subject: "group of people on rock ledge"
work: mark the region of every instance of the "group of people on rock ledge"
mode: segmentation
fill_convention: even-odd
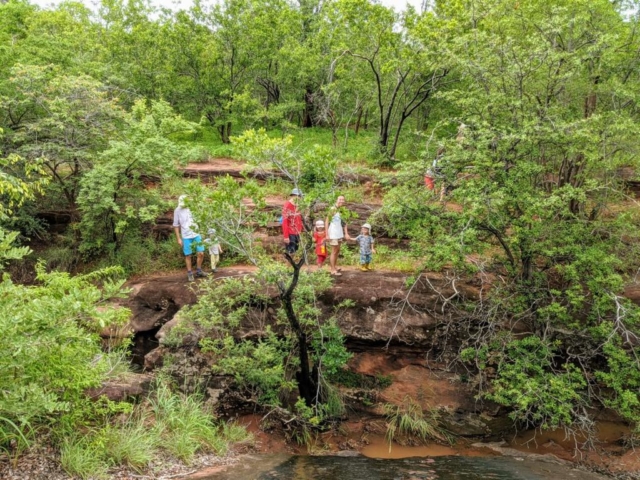
[[[344,196],[339,196],[334,205],[330,208],[327,218],[316,220],[313,229],[313,237],[315,244],[315,251],[317,258],[317,264],[321,269],[329,255],[330,275],[338,276],[342,275],[341,270],[337,265],[341,244],[345,241],[354,241],[359,245],[360,253],[360,270],[365,271],[371,270],[372,255],[375,254],[374,240],[371,234],[371,226],[368,222],[361,226],[361,233],[354,238],[350,236],[346,222],[342,219],[340,210],[345,201]],[[286,253],[293,254],[299,249],[301,233],[305,230],[302,215],[298,209],[298,201],[302,197],[302,193],[298,188],[294,188],[282,209],[282,229]]]
[[[372,255],[375,254],[374,240],[371,234],[371,226],[368,222],[362,225],[360,234],[354,238],[350,236],[346,222],[341,218],[341,210],[345,201],[344,196],[339,196],[329,211],[327,218],[316,220],[312,231],[317,259],[317,265],[322,268],[328,256],[331,275],[342,276],[341,269],[337,266],[341,245],[345,241],[353,241],[360,246],[360,270],[365,271],[371,270]],[[190,209],[185,205],[186,195],[180,195],[173,217],[173,226],[178,244],[181,246],[185,260],[189,282],[209,275],[202,268],[205,249],[208,248],[211,261],[211,270],[215,273],[222,249],[214,228],[207,231],[208,237],[204,241],[198,232]],[[305,229],[302,215],[298,209],[298,202],[303,193],[295,187],[282,207],[282,228],[286,253],[291,255],[299,250],[301,239],[301,235]],[[194,275],[191,256],[196,254],[196,270]]]

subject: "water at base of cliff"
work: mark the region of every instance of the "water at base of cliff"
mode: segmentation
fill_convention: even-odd
[[[570,465],[535,461],[524,458],[447,456],[431,457],[417,457],[398,459],[378,459],[361,456],[295,456],[262,454],[264,455],[247,455],[237,464],[221,472],[205,477],[198,477],[202,480],[372,480],[572,480],[601,480],[607,477],[577,469]]]

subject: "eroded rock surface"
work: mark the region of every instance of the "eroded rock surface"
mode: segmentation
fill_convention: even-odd
[[[393,344],[404,344],[413,348],[430,346],[437,316],[448,308],[445,302],[457,302],[477,299],[481,284],[475,279],[455,284],[442,275],[431,273],[426,274],[412,287],[407,286],[410,275],[396,272],[363,272],[345,269],[342,276],[335,279],[333,287],[319,297],[320,306],[329,312],[345,300],[351,300],[353,306],[345,308],[339,320],[339,325],[348,341],[356,343]],[[142,279],[135,283],[128,305],[133,314],[131,326],[136,333],[160,328],[158,335],[162,339],[167,333],[168,327],[175,325],[176,321],[171,321],[182,306],[194,304],[197,300],[198,282],[189,284],[184,273]],[[246,323],[243,337],[250,337],[268,324],[273,324],[275,311],[269,308],[260,316],[261,322]],[[221,278],[251,274],[253,270],[249,267],[220,269],[215,278]],[[276,289],[266,289],[274,304],[278,302]]]

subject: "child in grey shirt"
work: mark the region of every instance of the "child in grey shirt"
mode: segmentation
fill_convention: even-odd
[[[359,245],[360,253],[360,257],[361,271],[370,271],[371,269],[370,265],[372,258],[372,254],[375,254],[374,240],[370,233],[371,228],[370,224],[366,223],[362,227],[361,232],[354,240]]]

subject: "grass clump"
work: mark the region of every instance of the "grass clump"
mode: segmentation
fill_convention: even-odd
[[[190,463],[196,454],[203,452],[213,452],[218,455],[225,455],[231,443],[245,442],[249,437],[244,427],[231,423],[219,423],[213,416],[206,412],[200,396],[187,396],[172,392],[167,386],[160,385],[151,401],[137,406],[129,418],[122,424],[109,423],[95,431],[91,431],[82,436],[75,434],[62,439],[61,450],[61,464],[65,471],[71,475],[84,479],[92,478],[108,478],[109,469],[113,467],[126,466],[140,473],[145,471],[153,460],[163,453],[168,453],[186,464]]]
[[[82,436],[76,435],[63,439],[61,449],[61,465],[67,473],[82,478],[107,478],[108,468],[116,466],[127,466],[138,472],[143,471],[158,454],[159,440],[152,430],[147,428],[142,417],[132,417],[123,425],[114,425],[108,424],[99,430]]]
[[[212,451],[219,455],[223,455],[227,452],[230,442],[246,441],[249,437],[241,427],[230,425],[220,426],[210,414],[205,412],[201,396],[185,396],[172,392],[166,386],[162,386],[157,389],[154,399],[150,402],[155,419],[154,433],[161,439],[162,445],[172,454],[184,462],[188,464],[199,451]]]
[[[436,440],[451,443],[452,439],[438,424],[440,415],[436,409],[431,409],[425,410],[415,401],[411,397],[407,396],[400,405],[384,404],[384,410],[387,421],[387,427],[386,438],[389,444],[390,449],[393,441],[403,437],[409,441],[416,440],[422,443],[432,440]]]
[[[126,465],[137,471],[142,471],[153,459],[157,455],[158,441],[159,439],[146,427],[141,419],[137,419],[130,424],[120,428],[109,426],[104,429],[101,433],[104,449],[104,454],[108,463],[112,465]]]
[[[82,479],[97,478],[95,479],[107,478],[108,464],[105,459],[99,446],[94,443],[91,437],[86,437],[75,436],[64,439],[62,444],[60,455],[60,461],[64,470],[71,475]]]

